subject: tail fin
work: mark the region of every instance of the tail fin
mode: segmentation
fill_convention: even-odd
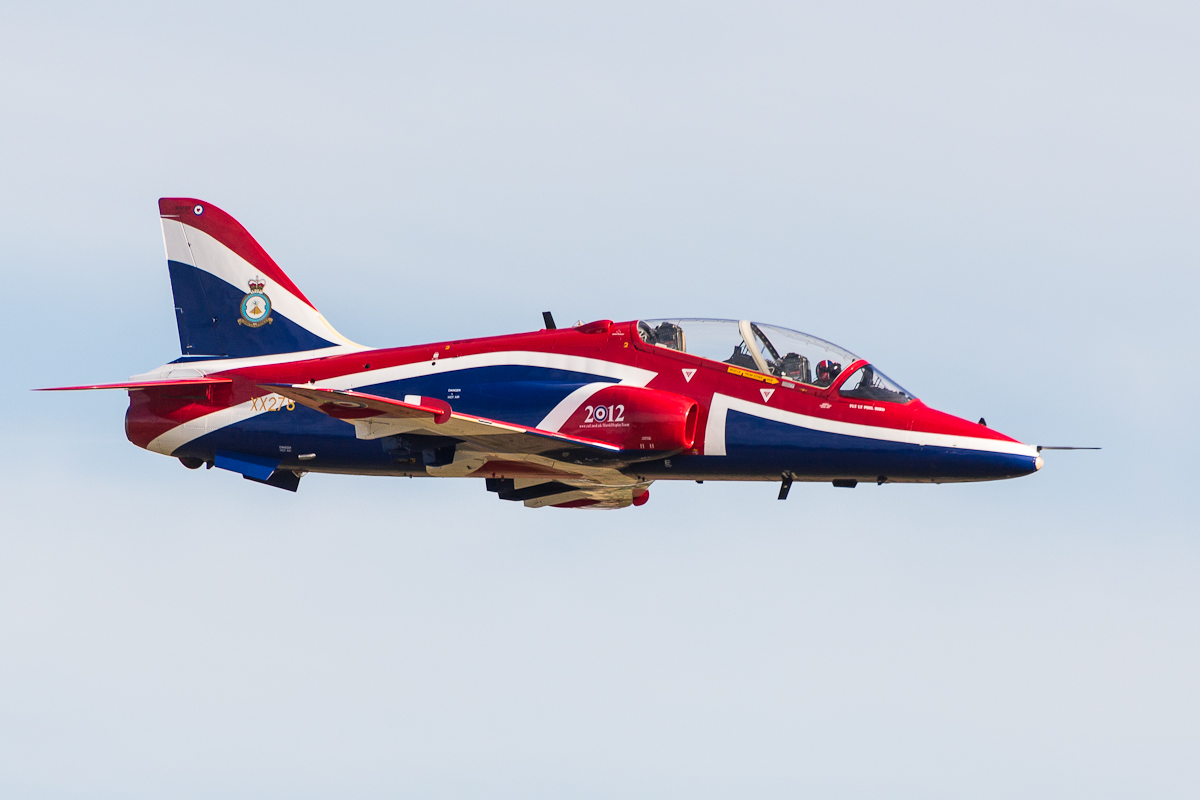
[[[220,208],[193,198],[164,198],[158,201],[175,306],[181,350],[185,357],[247,357],[303,351],[354,344],[338,333],[326,320],[242,225]]]

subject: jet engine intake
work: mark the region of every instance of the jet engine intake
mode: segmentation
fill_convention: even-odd
[[[634,386],[614,385],[597,391],[576,410],[560,428],[560,432],[600,441],[633,451],[676,452],[691,449],[695,441],[699,407],[695,400],[674,393]]]

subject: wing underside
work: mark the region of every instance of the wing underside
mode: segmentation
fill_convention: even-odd
[[[614,444],[455,412],[443,400],[409,395],[402,401],[358,392],[288,385],[264,384],[260,388],[285,396],[300,404],[354,425],[357,438],[364,439],[411,435],[432,436],[455,441],[452,461],[427,468],[430,475],[446,477],[490,476],[500,464],[515,464],[546,474],[540,478],[488,478],[488,488],[502,499],[522,502],[528,507],[619,508],[642,502],[649,484],[623,473],[619,469],[638,459]]]

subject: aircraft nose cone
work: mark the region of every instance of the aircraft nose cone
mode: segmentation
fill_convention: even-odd
[[[1034,453],[1034,446],[1023,445],[1026,454],[1022,457],[1024,465],[1016,474],[1023,475],[1031,474],[1041,470],[1044,465],[1044,461],[1040,453]],[[1010,442],[1017,445],[1021,445],[1019,441],[983,424],[967,423],[975,426],[978,431],[977,435],[995,440]],[[1030,455],[1034,455],[1032,461],[1028,460]]]
[[[1039,471],[1044,464],[1034,446],[1024,444],[986,425],[982,420],[978,423],[923,406],[914,407],[911,430],[953,439],[956,443],[945,452],[937,455],[936,471],[947,480],[993,480],[1019,477]]]

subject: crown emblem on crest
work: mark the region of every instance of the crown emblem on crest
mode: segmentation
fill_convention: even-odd
[[[243,298],[240,305],[241,315],[237,324],[255,328],[274,322],[270,315],[272,308],[270,298],[264,293],[265,281],[260,277],[256,277],[248,282],[249,291]]]

